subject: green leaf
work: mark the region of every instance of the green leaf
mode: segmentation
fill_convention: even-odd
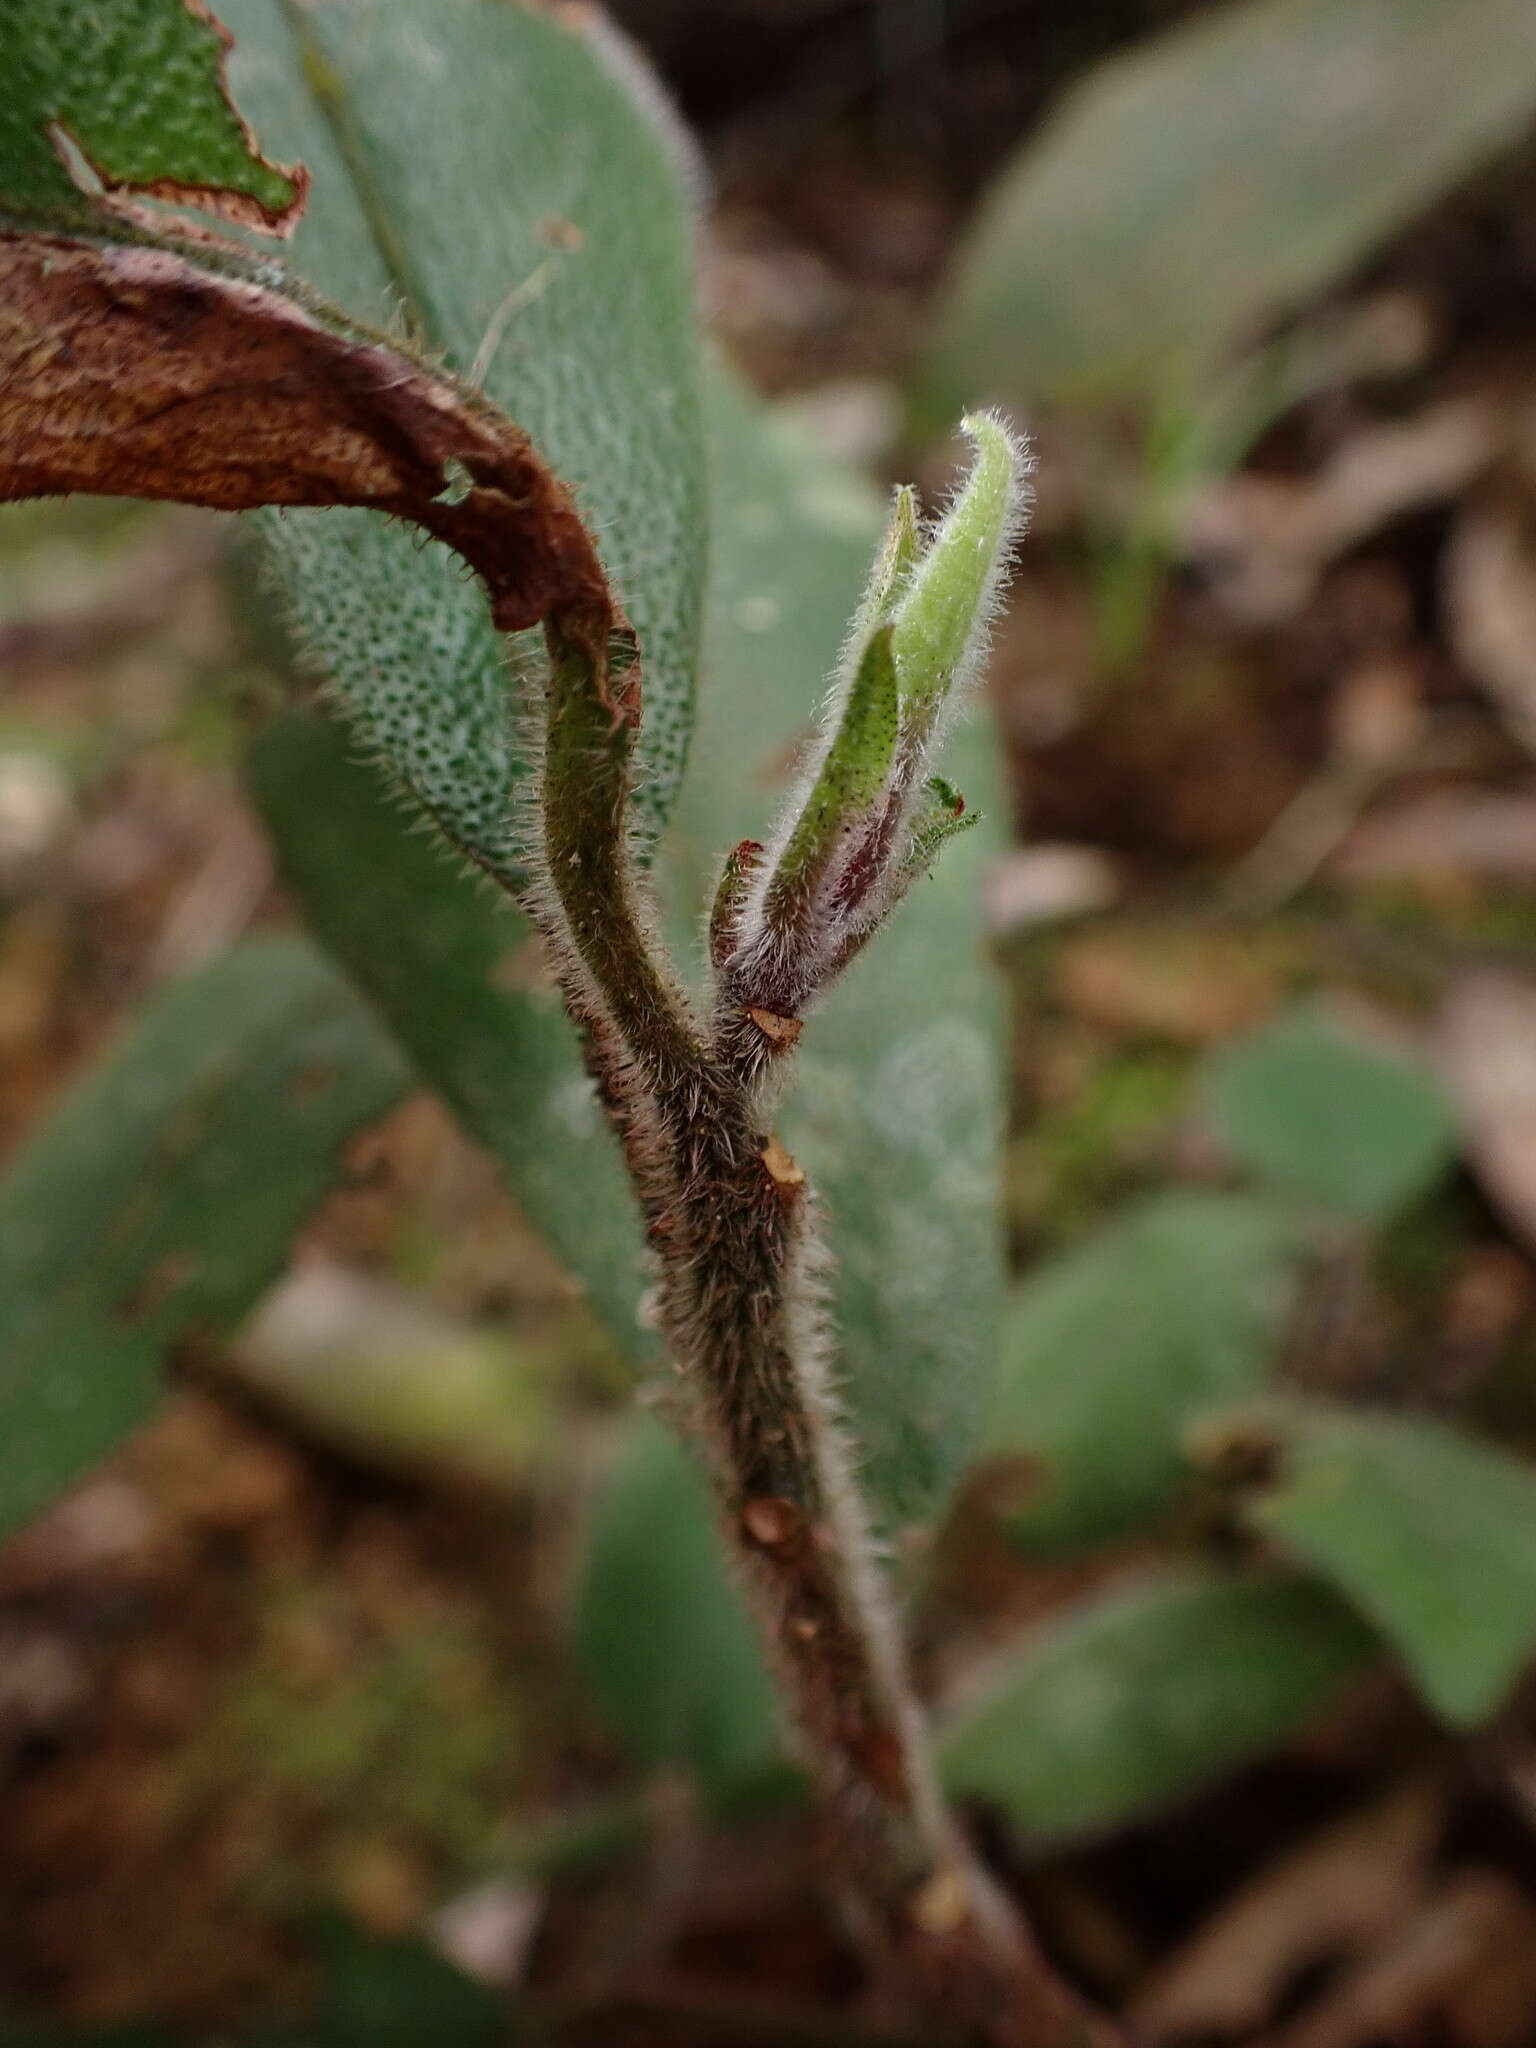
[[[915,487],[903,483],[894,488],[887,528],[874,560],[849,633],[849,647],[860,647],[876,627],[890,622],[922,553],[924,542]]]
[[[775,1754],[773,1697],[756,1639],[725,1568],[707,1486],[691,1454],[650,1416],[634,1416],[594,1504],[586,1552],[575,1595],[572,1626],[575,1661],[608,1728],[648,1767],[684,1766],[715,1786],[761,1765]]]
[[[811,872],[823,872],[842,834],[872,809],[885,788],[896,746],[899,717],[897,678],[892,651],[892,628],[887,624],[876,628],[860,658],[823,762],[785,847],[770,892],[770,902],[802,888]]]
[[[943,849],[959,835],[974,829],[984,821],[981,814],[968,810],[963,796],[942,778],[932,777],[927,780],[925,793],[912,818],[904,868],[916,878],[928,871]]]
[[[1140,401],[1190,393],[1220,351],[1353,266],[1497,151],[1518,140],[1536,107],[1536,42],[1525,0],[1247,0],[1200,16],[1093,70],[1001,173],[961,258],[922,381],[923,406],[939,421],[980,396],[1019,403]]]
[[[1259,1410],[1252,1423],[1279,1447],[1279,1473],[1246,1503],[1246,1519],[1337,1586],[1394,1644],[1437,1712],[1458,1725],[1474,1725],[1494,1712],[1536,1650],[1536,1471],[1527,1463],[1431,1419],[1339,1409],[1320,1402],[1285,1401]],[[1235,1419],[1245,1441],[1251,1433],[1244,1418]]]
[[[72,148],[108,190],[191,199],[259,224],[281,227],[302,203],[302,180],[264,160],[226,94],[223,78],[225,39],[217,23],[183,0],[23,0],[0,0],[0,43],[6,57],[6,87],[0,98],[0,207],[10,214],[73,228],[99,224],[102,207],[71,178],[55,135]]]
[[[962,838],[807,1023],[781,1120],[786,1141],[825,1197],[835,1266],[831,1281],[842,1384],[865,1477],[886,1515],[907,1520],[927,1514],[967,1461],[995,1362],[1001,1279],[1002,996],[984,952],[979,880],[998,842],[995,825]],[[881,527],[881,505],[860,479],[831,463],[789,419],[765,414],[722,376],[713,387],[715,550],[699,734],[672,841],[678,932],[691,933],[724,850],[747,835],[764,837],[790,750],[809,733],[823,680],[833,669]],[[997,751],[979,721],[957,734],[946,763],[970,795],[996,815]]]
[[[294,270],[354,316],[377,326],[403,318],[422,347],[476,382],[530,435],[544,460],[570,485],[643,647],[646,683],[637,816],[654,830],[674,797],[688,746],[702,594],[705,523],[690,202],[686,169],[655,86],[592,12],[511,5],[505,0],[338,0],[310,9],[277,0],[221,0],[221,14],[237,38],[229,74],[238,102],[276,146],[309,165],[314,190],[291,249]],[[522,702],[482,596],[446,550],[364,511],[261,514],[271,574],[298,631],[368,735],[463,849],[502,876],[519,872],[519,841],[507,796],[523,770]],[[530,646],[521,667],[538,673],[543,650]]]
[[[1032,1841],[1053,1842],[1101,1833],[1150,1814],[1277,1747],[1367,1665],[1377,1646],[1345,1605],[1311,1582],[1283,1575],[1234,1575],[1191,1569],[1105,1595],[1067,1614],[1008,1663],[941,1740],[941,1770],[950,1792],[996,1804]]]
[[[1379,1221],[1427,1189],[1449,1165],[1454,1149],[1453,1116],[1430,1070],[1357,1032],[1318,1008],[1307,1007],[1269,1023],[1213,1060],[1208,1079],[1209,1105],[1222,1139],[1241,1164],[1292,1194],[1303,1196],[1364,1222]]]
[[[320,2010],[314,2023],[294,2029],[297,2038],[314,2041],[317,2048],[419,2048],[432,2039],[454,2042],[454,2048],[481,2048],[513,2038],[512,2020],[502,1995],[471,1979],[417,1939],[372,1937],[338,1917],[326,1915],[310,1929],[310,1945],[317,1951],[322,1973]]]
[[[155,1402],[165,1352],[181,1336],[229,1331],[281,1269],[290,1240],[331,1185],[348,1138],[391,1108],[409,1087],[404,1065],[340,977],[298,939],[261,937],[153,997],[115,1050],[82,1080],[23,1148],[0,1187],[0,1532],[20,1524],[146,1417]]]
[[[1000,421],[986,414],[970,414],[961,423],[975,450],[971,471],[917,563],[893,613],[893,650],[908,718],[926,731],[957,678],[971,668],[984,645],[995,602],[996,586],[1024,512],[1027,462],[1025,451]]]
[[[565,1015],[528,922],[482,881],[469,877],[417,830],[333,721],[294,713],[259,734],[247,759],[247,784],[276,847],[281,872],[315,935],[346,970],[471,1136],[490,1152],[526,1217],[584,1291],[620,1354],[639,1364],[655,1353],[638,1320],[642,1244],[639,1212]]]
[[[1182,1477],[1181,1435],[1187,1419],[1216,1400],[1258,1390],[1266,1380],[1295,1287],[1300,1233],[1284,1213],[1249,1198],[1215,1193],[1171,1193],[1140,1202],[1085,1246],[1041,1268],[1013,1295],[1005,1314],[997,1397],[985,1448],[988,1456],[1015,1462],[1016,1481],[1005,1463],[992,1497],[1002,1503],[1012,1534],[1031,1547],[1056,1549],[1123,1536],[1166,1508]]]

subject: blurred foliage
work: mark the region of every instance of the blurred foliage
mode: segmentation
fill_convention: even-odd
[[[1438,1712],[1461,1726],[1481,1723],[1502,1704],[1536,1646],[1536,1473],[1529,1464],[1432,1419],[1291,1400],[1211,1427],[1217,1447],[1229,1433],[1250,1453],[1255,1440],[1274,1451],[1276,1472],[1257,1486],[1242,1510],[1248,1521],[1335,1585],[1391,1641]]]
[[[1188,1569],[1112,1591],[1066,1612],[1013,1655],[951,1722],[941,1741],[944,1781],[954,1792],[999,1806],[1031,1842],[1044,1843],[1099,1833],[1155,1811],[1201,1783],[1267,1752],[1338,1694],[1372,1660],[1374,1639],[1341,1601],[1300,1578]]]
[[[292,1239],[335,1182],[346,1142],[398,1102],[409,1084],[399,1057],[342,979],[302,939],[282,936],[251,939],[147,1004],[109,1058],[85,1074],[11,1164],[0,1186],[0,1431],[0,1530],[17,1527],[144,1420],[159,1397],[162,1363],[178,1338],[199,1334],[205,1342],[233,1329],[283,1268]]]
[[[1007,1170],[1009,1216],[1029,1252],[1058,1250],[1090,1230],[1108,1206],[1167,1174],[1167,1144],[1186,1095],[1189,1060],[1176,1050],[1158,1045],[1136,1045],[1117,1049],[1046,1100],[1030,1103],[1024,1126],[1010,1142]]]
[[[1371,254],[1386,237],[1522,133],[1536,103],[1536,50],[1525,0],[1245,0],[1179,26],[1091,71],[1040,134],[1028,137],[985,201],[941,310],[919,387],[925,419],[939,422],[980,395],[1028,407],[1061,402],[1193,403],[1225,350]]]
[[[1146,1198],[1074,1251],[1039,1269],[1010,1300],[982,1499],[1017,1544],[1060,1554],[1154,1529],[1201,1470],[1235,1464],[1243,1520],[1280,1543],[1359,1611],[1349,1669],[1363,1663],[1370,1624],[1404,1657],[1431,1703],[1453,1721],[1478,1722],[1495,1710],[1536,1647],[1536,1477],[1527,1466],[1443,1423],[1292,1400],[1252,1413],[1240,1397],[1275,1384],[1306,1258],[1329,1242],[1329,1210],[1360,1227],[1399,1215],[1450,1162],[1450,1116],[1432,1075],[1339,1020],[1307,1007],[1283,1015],[1210,1059],[1194,1080],[1232,1154],[1260,1178],[1254,1194],[1180,1192]],[[1036,1827],[1071,1829],[1077,1808],[1062,1784],[1080,1784],[1087,1827],[1122,1823],[1256,1753],[1317,1707],[1322,1693],[1277,1679],[1337,1643],[1338,1602],[1297,1584],[1294,1603],[1239,1575],[1220,1582],[1219,1602],[1235,1601],[1251,1667],[1235,1684],[1244,1701],[1204,1700],[1212,1728],[1191,1734],[1202,1695],[1193,1676],[1151,1675],[1139,1665],[1162,1628],[1159,1606],[1110,1602],[1102,1629],[1083,1608],[1083,1662],[1104,1701],[1099,1722],[1073,1723],[1093,1763],[1037,1770],[1041,1707],[1079,1668],[1067,1651],[1026,1653],[981,1712],[983,1734],[956,1737],[962,1783]],[[1186,1745],[1147,1732],[1139,1699],[1147,1685],[1190,1709]],[[1208,1590],[1179,1594],[1167,1637],[1203,1627]],[[1254,1460],[1265,1478],[1247,1495]],[[1070,1616],[1059,1641],[1078,1644]],[[1242,1735],[1249,1712],[1260,1734]]]
[[[775,1756],[774,1699],[751,1624],[727,1575],[707,1486],[691,1452],[651,1417],[633,1418],[593,1504],[571,1612],[573,1654],[594,1703],[610,1732],[647,1768],[679,1767],[716,1786],[745,1774]]]
[[[276,1580],[257,1589],[251,1653],[231,1663],[177,1766],[172,1797],[183,1824],[190,1826],[257,1781],[266,1807],[292,1841],[304,1840],[303,1868],[333,1883],[348,1854],[378,1840],[410,1842],[454,1874],[472,1868],[505,1837],[505,1808],[517,1790],[521,1712],[477,1617],[454,1610],[412,1614],[404,1626],[382,1630],[355,1605],[319,1583]],[[265,1908],[293,1908],[294,1858],[269,1852],[247,1875],[252,1896]]]
[[[1454,1154],[1454,1130],[1449,1107],[1429,1070],[1389,1047],[1374,1044],[1317,1008],[1285,1014],[1231,1047],[1212,1063],[1206,1084],[1209,1104],[1220,1135],[1236,1160],[1277,1187],[1367,1224],[1381,1220],[1421,1194],[1447,1169]]]
[[[1243,1195],[1190,1191],[1147,1197],[1072,1253],[1040,1267],[1011,1297],[1005,1319],[997,1396],[983,1455],[996,1462],[987,1495],[1017,1541],[1030,1548],[1059,1551],[1114,1538],[1141,1527],[1167,1506],[1183,1474],[1179,1437],[1187,1417],[1214,1403],[1255,1391],[1268,1377],[1287,1310],[1294,1300],[1304,1239],[1294,1220],[1264,1201]]]

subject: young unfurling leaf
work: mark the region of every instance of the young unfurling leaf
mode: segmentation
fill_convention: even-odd
[[[854,620],[849,646],[858,650],[871,629],[890,619],[920,556],[922,545],[915,490],[909,485],[899,485],[894,492],[891,517]]]
[[[910,584],[894,616],[896,659],[909,734],[921,745],[955,686],[969,679],[983,653],[1001,571],[1024,516],[1026,456],[1020,444],[994,415],[967,415],[961,426],[977,450],[972,470],[912,574]]]
[[[837,729],[777,867],[769,893],[767,915],[773,924],[792,925],[810,905],[810,894],[836,863],[840,851],[856,858],[861,824],[868,830],[887,791],[897,743],[900,713],[897,674],[892,650],[893,627],[888,623],[878,626],[865,647],[843,705]]]
[[[851,630],[829,728],[808,790],[790,810],[755,888],[727,871],[726,884],[734,892],[728,944],[713,951],[726,1010],[736,1016],[760,1004],[790,1015],[827,985],[862,946],[946,842],[972,822],[954,791],[928,773],[946,710],[981,659],[999,580],[1024,513],[1026,457],[1019,441],[992,415],[974,415],[962,423],[976,450],[972,470],[948,511],[925,541],[910,488],[901,488]]]

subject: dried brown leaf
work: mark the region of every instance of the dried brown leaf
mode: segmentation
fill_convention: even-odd
[[[803,1186],[806,1181],[805,1171],[775,1136],[769,1135],[760,1155],[771,1178],[780,1188],[792,1189]]]
[[[1511,734],[1528,749],[1536,749],[1536,520],[1529,497],[1490,493],[1463,510],[1453,530],[1444,568],[1445,602],[1453,648],[1463,667],[1485,688]]]
[[[1136,2039],[1152,2043],[1198,2036],[1246,2035],[1273,2014],[1288,1983],[1305,1967],[1333,1954],[1356,1954],[1390,1934],[1423,1896],[1427,1867],[1444,1815],[1445,1798],[1437,1786],[1423,1782],[1409,1785],[1362,1814],[1355,1814],[1271,1865],[1232,1895],[1141,1991],[1133,2016]]]
[[[1436,1034],[1436,1060],[1461,1116],[1471,1168],[1517,1237],[1527,1245],[1536,1244],[1536,983],[1506,972],[1489,969],[1464,976],[1446,995]]]
[[[1479,786],[1442,789],[1411,797],[1370,817],[1356,829],[1333,865],[1333,872],[1347,880],[1372,883],[1408,881],[1447,892],[1486,879],[1529,883],[1536,875],[1536,793],[1499,791]]]
[[[1436,1897],[1398,1928],[1375,1955],[1334,1985],[1302,2018],[1264,2038],[1268,2048],[1377,2048],[1381,2043],[1444,2042],[1463,2048],[1523,2048],[1530,2040],[1531,2005],[1536,1996],[1536,1915],[1529,1900],[1504,1874],[1473,1868],[1450,1877]]]
[[[522,431],[456,380],[292,297],[221,265],[196,263],[173,249],[35,235],[0,235],[0,501],[77,491],[183,501],[230,511],[267,506],[365,506],[415,522],[458,552],[487,586],[494,622],[510,633],[545,621],[599,656],[621,624],[592,543],[565,488],[544,465]],[[638,717],[638,684],[630,672],[615,716]]]
[[[761,1033],[775,1045],[782,1047],[792,1046],[799,1039],[803,1026],[801,1019],[782,1016],[770,1010],[752,1007],[745,1012]]]

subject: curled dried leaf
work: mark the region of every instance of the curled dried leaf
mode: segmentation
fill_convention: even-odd
[[[545,621],[599,657],[622,626],[590,538],[563,484],[547,469],[522,431],[465,387],[389,345],[251,278],[194,263],[173,250],[36,235],[0,235],[0,500],[79,491],[176,500],[232,511],[265,506],[365,506],[411,520],[453,548],[482,577],[497,626],[510,633]],[[638,718],[637,674],[626,668],[613,712],[632,725]]]

